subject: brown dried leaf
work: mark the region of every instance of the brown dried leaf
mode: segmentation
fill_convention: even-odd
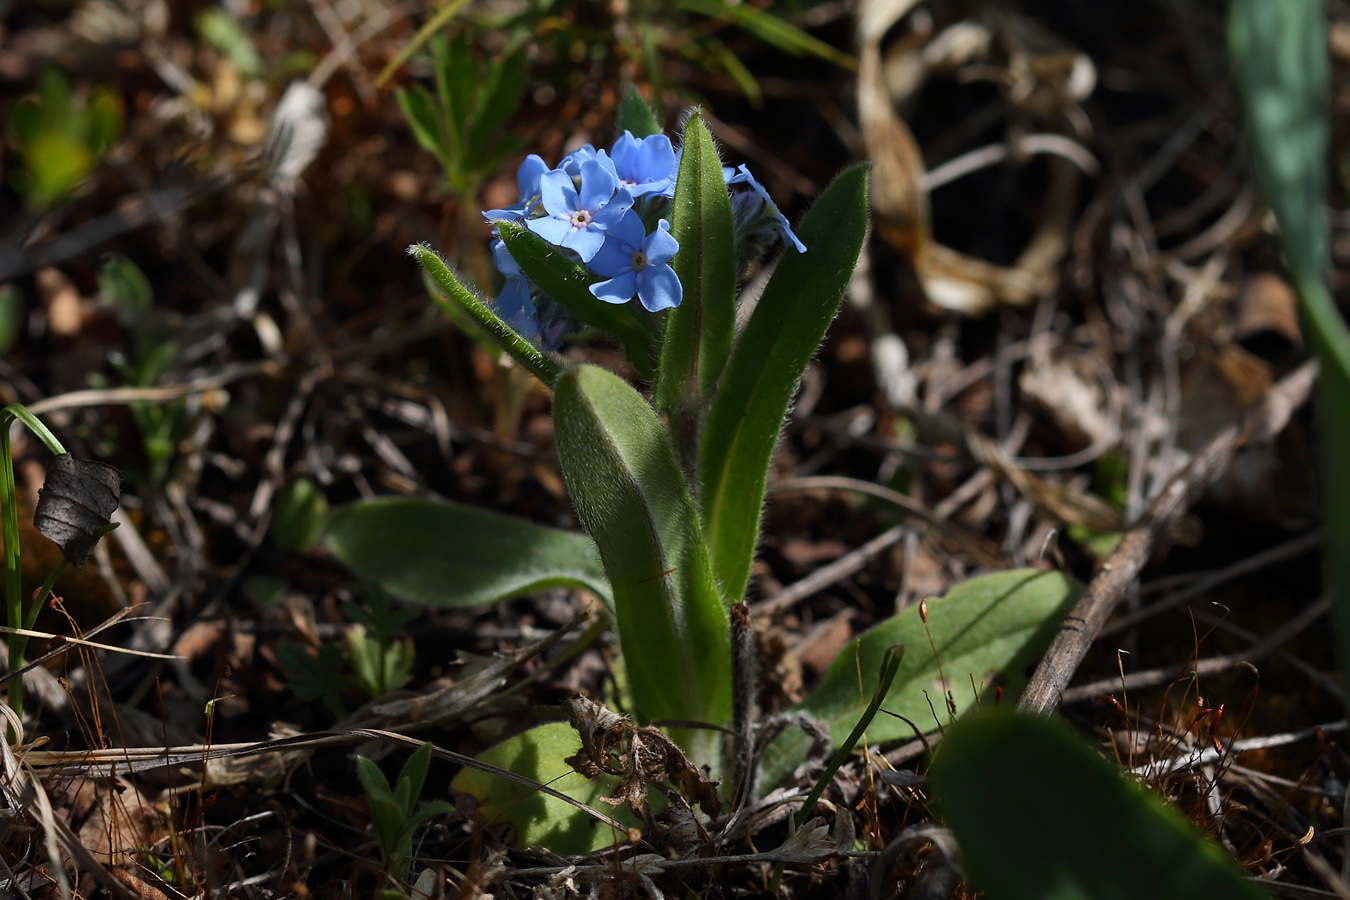
[[[121,475],[116,468],[100,462],[75,459],[67,453],[53,458],[34,513],[33,526],[42,534],[60,546],[64,556],[71,565],[81,569],[98,541],[98,529],[109,524],[120,499]]]

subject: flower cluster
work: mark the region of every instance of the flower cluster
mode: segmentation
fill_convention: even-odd
[[[681,155],[667,136],[658,133],[640,139],[625,131],[608,153],[587,143],[568,155],[552,170],[537,154],[528,156],[517,171],[519,198],[517,204],[483,213],[489,221],[513,220],[523,222],[532,232],[571,255],[603,279],[590,286],[590,293],[605,303],[624,304],[636,298],[652,314],[679,306],[684,289],[669,263],[680,247],[670,231],[669,215]],[[529,281],[499,236],[492,244],[493,261],[506,280],[495,304],[496,313],[519,333],[553,348],[576,322]],[[744,166],[722,169],[727,186],[746,184],[751,190],[732,194],[736,237],[743,259],[753,247],[755,256],[781,235],[800,252],[807,251],[764,188]]]

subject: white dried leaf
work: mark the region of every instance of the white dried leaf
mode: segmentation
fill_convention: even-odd
[[[269,180],[275,188],[285,193],[293,193],[297,181],[306,168],[312,163],[326,143],[328,136],[328,124],[325,114],[325,97],[319,90],[305,81],[295,81],[286,90],[274,111],[267,136],[266,155],[270,165]]]

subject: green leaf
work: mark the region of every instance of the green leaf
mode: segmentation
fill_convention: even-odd
[[[428,742],[423,744],[409,756],[400,773],[398,781],[400,790],[406,785],[406,799],[404,803],[405,814],[410,816],[414,805],[422,790],[431,759],[432,745]]]
[[[149,280],[134,262],[120,254],[113,253],[105,256],[101,263],[98,274],[99,291],[112,302],[118,322],[125,327],[133,327],[153,306],[153,292]]]
[[[545,847],[557,854],[570,855],[628,844],[627,836],[593,820],[584,812],[568,803],[485,772],[465,767],[453,780],[451,789],[478,799],[477,817],[488,823],[507,821],[515,827],[517,845],[524,848]],[[503,741],[481,754],[479,760],[537,781],[592,807],[605,806],[599,799],[617,792],[618,778],[602,774],[592,781],[575,772],[564,760],[580,751],[580,741],[574,729],[565,723],[548,723]],[[611,816],[636,828],[640,824],[626,807],[613,810]]]
[[[927,601],[927,633],[917,604],[884,621],[846,645],[824,675],[818,688],[794,709],[814,715],[827,726],[836,745],[845,739],[868,703],[890,647],[902,643],[906,649],[881,713],[866,731],[869,742],[885,742],[915,736],[910,725],[886,712],[906,717],[925,732],[948,724],[945,690],[949,690],[958,715],[980,702],[993,703],[994,689],[985,686],[988,673],[998,673],[1003,690],[1002,703],[1013,704],[1024,683],[1022,669],[1045,650],[1080,591],[1064,574],[1055,571],[1013,570],[984,575],[955,586],[943,598]],[[766,787],[770,787],[801,763],[809,742],[801,732],[787,732],[768,748],[765,758]]]
[[[758,537],[767,474],[787,410],[804,371],[821,342],[841,300],[861,248],[867,221],[867,169],[861,166],[842,173],[823,193],[795,231],[808,248],[806,253],[785,252],[733,351],[709,409],[699,449],[700,500],[703,523],[717,578],[730,598],[739,599],[744,593]]]
[[[680,0],[680,8],[707,16],[728,19],[765,42],[793,55],[813,55],[852,71],[857,71],[857,62],[854,58],[778,17],[749,4],[719,0]]]
[[[25,303],[23,295],[17,287],[11,284],[0,285],[0,355],[7,354],[14,348],[23,332],[25,316]]]
[[[634,304],[614,305],[603,302],[590,293],[589,286],[603,279],[580,264],[563,255],[558,249],[517,222],[499,221],[497,225],[500,235],[508,250],[527,278],[564,307],[580,321],[613,335],[623,344],[627,358],[645,378],[653,374],[652,351],[657,338],[656,330],[649,321],[633,313]]]
[[[691,443],[704,396],[710,395],[730,356],[734,333],[736,269],[732,211],[717,149],[700,113],[695,110],[685,125],[679,171],[671,212],[671,232],[681,247],[671,262],[683,288],[683,302],[667,316],[655,393],[655,401],[671,423],[683,448],[686,433]]]
[[[1318,388],[1321,432],[1319,439],[1328,537],[1327,565],[1337,600],[1336,624],[1341,660],[1350,660],[1350,495],[1350,466],[1345,463],[1345,448],[1350,442],[1350,332],[1326,284],[1331,262],[1327,216],[1329,124],[1328,119],[1329,77],[1327,14],[1322,0],[1287,0],[1278,4],[1259,0],[1234,0],[1230,5],[1229,48],[1243,104],[1255,178],[1278,221],[1280,244],[1287,259],[1303,307],[1310,342],[1322,365]]]
[[[408,250],[423,267],[429,280],[433,296],[452,319],[458,320],[460,313],[465,314],[490,338],[528,371],[550,387],[561,372],[561,367],[552,356],[544,353],[516,332],[458,280],[438,254],[425,245],[418,244]]]
[[[327,499],[318,485],[308,478],[299,478],[288,484],[277,497],[270,525],[270,537],[274,546],[285,552],[303,553],[313,548],[323,536],[324,526],[328,511]]]
[[[333,554],[360,577],[378,582],[393,594],[430,606],[472,606],[496,602],[551,587],[576,587],[590,590],[612,605],[611,594],[593,543],[583,535],[548,528],[515,518],[460,504],[395,498],[361,501],[338,510],[329,523],[324,540]]]
[[[562,470],[580,519],[598,545],[613,592],[616,621],[634,700],[640,715],[647,719],[681,719],[723,724],[731,714],[729,615],[713,579],[695,508],[669,440],[650,405],[622,379],[596,366],[582,365],[566,371],[555,386],[554,429]]]
[[[618,132],[620,136],[626,131],[640,140],[648,136],[661,133],[662,129],[651,107],[637,90],[636,86],[630,84],[620,106],[618,122]]]
[[[202,39],[230,58],[241,75],[250,79],[261,77],[263,64],[248,32],[240,22],[222,8],[210,7],[199,12],[195,22],[197,30]]]
[[[448,151],[441,134],[440,115],[433,97],[423,88],[415,86],[407,90],[400,88],[396,90],[396,99],[419,145],[436,156],[443,165],[448,165]]]
[[[1060,722],[991,709],[954,726],[939,747],[930,775],[930,788],[944,819],[957,837],[971,882],[990,900],[1191,900],[1195,898],[1262,898],[1268,896],[1242,876],[1226,853],[1153,793],[1132,783],[1113,765]]]
[[[476,166],[486,161],[489,149],[499,142],[511,139],[504,129],[507,121],[517,110],[524,83],[526,67],[526,48],[522,47],[505,59],[491,61],[482,85],[478,91],[470,142],[471,152],[470,165]]]

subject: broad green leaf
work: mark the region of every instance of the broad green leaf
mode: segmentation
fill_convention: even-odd
[[[703,523],[717,578],[730,598],[739,599],[744,593],[758,537],[767,474],[787,411],[806,367],[817,350],[836,311],[860,252],[867,222],[867,168],[861,166],[844,172],[823,193],[795,231],[808,248],[806,253],[785,252],[735,346],[710,405],[699,449],[698,469]]]
[[[439,255],[425,245],[412,246],[409,251],[423,267],[430,282],[433,296],[440,304],[445,312],[457,321],[465,315],[489,338],[532,374],[550,387],[561,372],[561,367],[552,356],[544,353],[516,332],[472,292],[462,285]]]
[[[1061,722],[990,709],[954,726],[938,748],[928,784],[942,816],[959,841],[966,870],[982,895],[994,900],[1194,900],[1200,898],[1255,900],[1269,896],[1242,876],[1226,853],[1153,793],[1129,781],[1122,772]]]
[[[812,714],[827,726],[836,745],[847,737],[872,695],[887,650],[894,644],[904,644],[905,652],[885,702],[866,733],[869,742],[886,742],[915,736],[910,724],[886,712],[903,715],[926,733],[949,723],[944,691],[949,691],[958,715],[979,703],[993,703],[995,690],[988,685],[990,673],[996,673],[1003,690],[1001,703],[1013,705],[1024,684],[1023,669],[1044,651],[1080,591],[1066,576],[1056,571],[1014,570],[983,575],[953,587],[943,598],[927,601],[927,632],[917,604],[879,624],[846,645],[824,675],[818,688],[794,709]],[[769,747],[765,757],[766,789],[800,765],[809,743],[801,732],[787,732]]]
[[[419,145],[436,156],[443,166],[447,164],[448,152],[442,138],[440,124],[440,113],[432,96],[423,88],[415,86],[408,90],[401,89],[396,90],[396,99]]]
[[[551,587],[584,587],[611,604],[610,591],[593,543],[583,535],[557,530],[466,505],[397,498],[356,502],[337,511],[328,524],[325,540],[333,554],[360,577],[375,581],[392,593],[424,605],[464,607],[492,603]]]
[[[465,768],[452,780],[451,789],[478,799],[477,818],[487,823],[507,821],[515,827],[517,845],[523,848],[545,848],[564,856],[628,844],[628,837],[604,824],[595,822],[585,812],[558,799],[480,770]],[[549,723],[532,729],[493,746],[479,756],[479,760],[537,781],[589,806],[601,807],[615,819],[636,828],[641,825],[626,807],[615,809],[599,801],[617,792],[618,778],[604,774],[591,781],[576,772],[564,760],[580,751],[580,741],[575,729],[564,723]]]
[[[555,386],[554,429],[562,470],[580,519],[597,543],[613,593],[616,622],[635,705],[642,718],[696,720],[721,725],[731,716],[729,614],[714,583],[695,508],[671,444],[650,405],[622,379],[596,366],[582,365],[566,371]]]
[[[683,301],[667,318],[655,391],[656,404],[667,416],[678,437],[692,442],[704,395],[710,394],[730,356],[734,333],[736,271],[732,211],[717,149],[700,113],[695,110],[685,125],[679,171],[671,212],[671,232],[681,247],[671,263],[683,287]]]
[[[1329,77],[1327,18],[1324,0],[1234,0],[1230,5],[1229,42],[1233,71],[1241,91],[1255,178],[1278,221],[1280,242],[1302,303],[1310,341],[1322,365],[1318,389],[1321,432],[1319,439],[1328,535],[1327,565],[1337,598],[1336,623],[1342,668],[1350,664],[1350,467],[1344,449],[1350,445],[1350,332],[1327,286],[1330,257],[1327,213],[1329,124],[1328,119]]]
[[[620,106],[618,124],[618,134],[621,135],[626,131],[631,133],[640,140],[648,136],[663,132],[652,109],[638,91],[635,85],[630,85]]]
[[[517,222],[497,222],[500,235],[512,257],[520,266],[527,278],[564,307],[580,321],[613,335],[623,344],[627,358],[645,378],[653,374],[652,355],[657,335],[651,324],[633,312],[634,304],[614,305],[603,302],[590,293],[589,286],[603,279],[564,255],[556,248]]]

